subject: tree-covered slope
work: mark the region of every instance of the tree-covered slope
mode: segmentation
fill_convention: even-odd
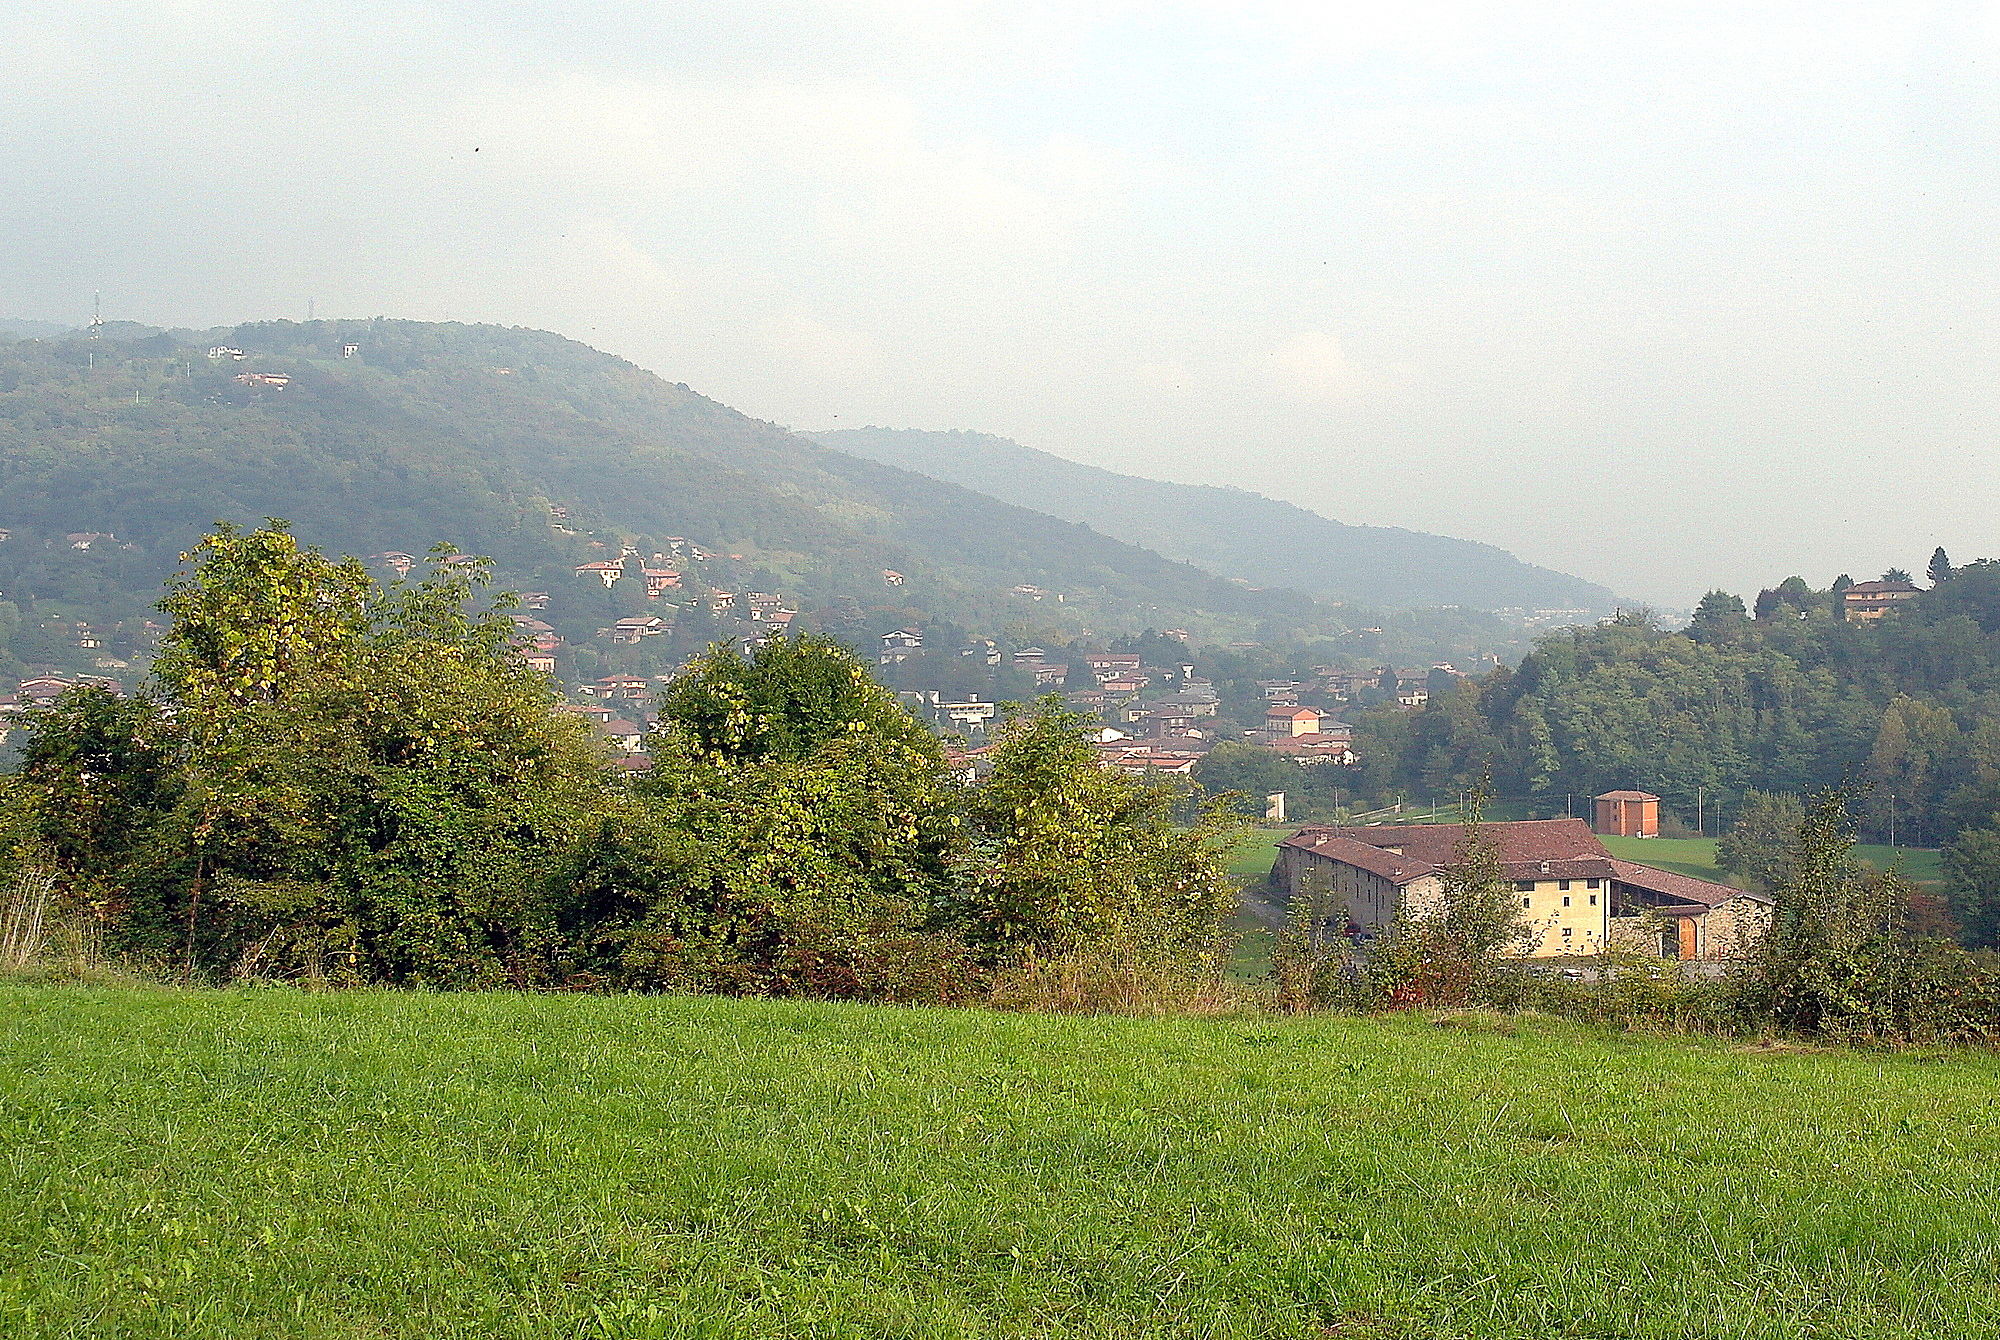
[[[179,553],[213,521],[287,517],[302,539],[348,553],[422,552],[440,540],[497,558],[503,582],[559,592],[577,581],[570,568],[621,546],[681,536],[718,554],[704,571],[740,588],[775,589],[811,609],[850,599],[994,626],[1025,616],[1106,630],[1177,624],[1221,636],[1313,622],[1321,614],[1300,597],[1253,591],[1105,535],[934,479],[832,450],[753,419],[621,360],[551,334],[518,329],[383,321],[267,323],[206,332],[162,332],[93,341],[74,336],[0,344],[0,530],[0,600],[100,621],[142,618]],[[290,378],[283,387],[244,380],[260,373]],[[1011,592],[1024,584],[1049,593],[1041,602]],[[112,535],[79,549],[69,536]],[[216,344],[246,355],[211,357]]]
[[[1586,580],[1532,565],[1489,545],[1401,529],[1340,523],[1295,505],[1234,488],[1178,484],[1131,476],[1080,464],[983,433],[862,428],[809,434],[816,440],[855,455],[971,488],[1004,501],[1091,525],[1113,536],[1234,578],[1304,590],[1320,596],[1390,607],[1457,605],[1480,608],[1609,610],[1616,602],[1611,591]]]

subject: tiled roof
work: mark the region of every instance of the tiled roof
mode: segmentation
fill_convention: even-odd
[[[1575,819],[1491,823],[1483,826],[1486,837],[1494,843],[1504,877],[1510,880],[1613,877],[1612,861],[1586,823]],[[1282,843],[1372,870],[1376,868],[1351,858],[1354,850],[1345,843],[1387,853],[1404,874],[1389,877],[1405,882],[1454,861],[1466,830],[1462,824],[1309,827]]]
[[[1657,801],[1661,799],[1659,796],[1635,790],[1616,790],[1600,794],[1594,799],[1602,800]]]
[[[1427,862],[1399,855],[1371,845],[1338,835],[1335,829],[1307,829],[1277,845],[1292,847],[1357,867],[1399,884],[1409,882],[1435,872],[1435,866]]]
[[[1622,883],[1709,909],[1732,898],[1747,897],[1760,902],[1771,902],[1770,897],[1760,893],[1748,893],[1730,886],[1613,858],[1614,877]]]

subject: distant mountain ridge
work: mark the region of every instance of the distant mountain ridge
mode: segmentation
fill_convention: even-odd
[[[1335,610],[1293,590],[1253,589],[1084,526],[820,444],[747,416],[613,356],[549,333],[514,328],[379,320],[257,323],[198,332],[107,323],[96,340],[76,331],[0,344],[0,672],[131,659],[91,644],[139,629],[181,553],[216,519],[288,518],[302,539],[340,553],[422,553],[439,540],[494,558],[502,586],[552,594],[543,617],[577,648],[618,618],[657,612],[637,579],[607,586],[577,566],[692,543],[709,552],[687,575],[681,622],[689,638],[755,632],[694,608],[701,591],[764,592],[864,639],[911,622],[993,634],[1016,627],[1039,639],[1184,628],[1199,642],[1349,636],[1357,626],[1391,622],[1370,612]],[[1521,629],[1471,612],[1444,622],[1408,620],[1410,656],[1477,655],[1511,646]]]
[[[1386,607],[1456,605],[1479,609],[1568,609],[1607,612],[1619,603],[1611,590],[1588,580],[1527,563],[1495,546],[1403,529],[1338,522],[1290,503],[1234,488],[1164,482],[1081,464],[992,435],[968,431],[868,428],[807,432],[812,439],[842,451],[970,488],[1005,502],[1047,513],[1223,575],[1264,586],[1289,587],[1321,597]]]

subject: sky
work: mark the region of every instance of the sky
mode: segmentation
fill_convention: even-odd
[[[868,425],[978,429],[1114,470],[1259,490],[1339,518],[1481,539],[1644,600],[1686,609],[1702,591],[1922,568],[1938,543],[1959,559],[2000,554],[2000,170],[2000,7],[1993,3],[1539,2],[740,0],[243,2],[229,0],[14,0],[0,15],[0,317],[83,322],[99,289],[107,319],[201,326],[307,314],[495,322],[552,329],[623,356],[758,417],[805,429]]]

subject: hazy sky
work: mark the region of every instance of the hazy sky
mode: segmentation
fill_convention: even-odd
[[[1994,4],[1712,3],[954,3],[950,0],[598,0],[588,4],[359,0],[320,4],[13,0],[0,20],[0,315],[82,321],[100,287],[108,317],[187,325],[305,314],[478,320],[552,328],[620,354],[755,415],[799,426],[973,427],[1114,469],[1257,488],[1339,517],[1485,539],[1642,597],[1686,607],[1703,588],[1921,566],[1938,542],[1960,559],[1999,552],[2000,370],[2000,11]]]

